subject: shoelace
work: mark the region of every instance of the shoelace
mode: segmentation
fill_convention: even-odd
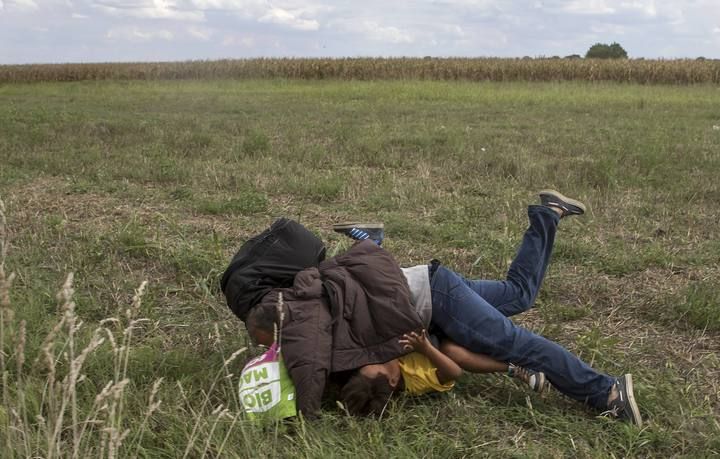
[[[607,410],[600,413],[599,416],[611,416],[617,418],[621,417],[620,416],[618,412],[618,408],[619,407],[615,406],[611,409]]]
[[[599,415],[610,415],[619,419],[620,415],[619,411],[624,408],[625,403],[626,403],[623,399],[623,393],[620,389],[619,384],[615,383],[614,387],[617,391],[618,396],[608,403],[609,410],[604,411]]]
[[[533,375],[527,370],[523,368],[518,366],[512,365],[512,372],[511,376],[519,379],[529,385],[534,389],[537,382],[533,380]]]
[[[570,213],[570,209],[560,203],[552,201],[549,201],[545,204],[551,206],[553,206],[559,208],[563,211],[563,216],[569,213]]]

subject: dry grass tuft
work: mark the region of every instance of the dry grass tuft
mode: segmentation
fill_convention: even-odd
[[[156,379],[150,390],[141,423],[127,417],[128,398],[137,396],[128,392],[132,379],[130,364],[134,335],[148,320],[139,317],[147,280],[141,283],[128,306],[119,314],[100,321],[96,328],[89,331],[75,309],[74,273],[69,273],[56,297],[58,302],[58,320],[47,333],[31,366],[26,366],[27,321],[16,321],[10,294],[14,275],[5,272],[5,263],[9,247],[7,223],[4,202],[0,199],[0,372],[2,376],[3,404],[0,408],[0,437],[4,440],[0,452],[5,457],[76,457],[136,457],[139,453],[144,436],[150,428],[150,420],[161,409],[162,401],[158,396],[164,378]],[[193,456],[198,450],[209,451],[212,435],[217,426],[229,419],[231,427],[225,437],[225,442],[242,415],[242,411],[221,406],[213,407],[210,420],[204,410],[210,402],[216,384],[224,379],[232,386],[230,367],[236,358],[244,352],[244,348],[233,352],[224,362],[199,409],[191,407],[195,427],[188,441],[185,456]],[[82,383],[88,380],[85,371],[88,361],[104,358],[98,351],[105,345],[109,345],[112,357],[113,376],[94,397],[89,410],[80,402],[80,394],[87,395]],[[40,400],[40,406],[35,409],[26,402],[30,400]],[[39,377],[45,382],[29,385],[28,381],[38,382]],[[14,359],[14,371],[9,370]]]

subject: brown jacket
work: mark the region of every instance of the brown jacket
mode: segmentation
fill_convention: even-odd
[[[291,288],[276,289],[267,294],[257,307],[275,307],[279,292],[283,293],[285,316],[281,333],[282,351],[285,363],[295,386],[298,409],[308,416],[318,412],[328,373],[353,369],[369,364],[386,362],[406,353],[398,342],[403,333],[422,328],[422,322],[410,303],[410,292],[404,275],[391,255],[371,241],[364,241],[354,245],[346,253],[322,262],[318,268],[309,268],[298,273]]]

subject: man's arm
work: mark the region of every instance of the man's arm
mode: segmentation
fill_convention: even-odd
[[[269,292],[255,308],[266,308],[273,312],[276,311],[279,291],[283,293],[284,305],[284,319],[280,333],[281,353],[289,375],[295,388],[297,410],[308,418],[319,413],[325,383],[330,371],[332,344],[330,315],[321,299],[313,298],[299,298],[289,289],[278,289]],[[248,323],[252,329],[252,320]]]
[[[422,330],[421,334],[413,332],[404,335],[400,342],[407,350],[413,350],[422,354],[436,367],[438,380],[442,384],[455,380],[461,376],[463,371],[460,366],[447,356],[434,347],[427,338],[426,330]]]
[[[320,409],[322,396],[330,368],[332,340],[331,335],[331,322],[329,314],[321,302],[293,304],[286,302],[291,319],[284,325],[281,336],[283,356],[291,378],[296,388],[297,408],[307,417],[317,414]]]

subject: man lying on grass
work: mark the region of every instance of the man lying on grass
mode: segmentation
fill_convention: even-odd
[[[583,204],[552,190],[540,192],[541,205],[528,206],[530,223],[516,256],[510,267],[505,281],[469,280],[435,262],[417,267],[404,269],[415,301],[414,305],[432,333],[451,339],[455,343],[448,354],[458,363],[472,361],[477,358],[475,353],[484,354],[495,360],[518,366],[524,371],[547,378],[554,387],[567,396],[588,404],[602,412],[642,425],[642,419],[634,397],[632,374],[616,378],[598,372],[561,346],[514,324],[508,317],[527,310],[534,304],[550,260],[557,227],[561,219],[573,215],[582,215],[586,209]],[[401,358],[380,364],[361,367],[350,381],[350,385],[343,393],[347,405],[358,407],[360,412],[366,411],[361,398],[368,404],[381,405],[372,398],[383,398],[382,394],[375,395],[368,389],[379,385],[372,380],[380,378],[394,390],[398,389],[399,375],[405,376]],[[366,239],[363,229],[358,225],[355,229],[345,231],[351,238]],[[427,349],[422,340],[405,341],[404,344]],[[425,366],[438,367],[435,362],[427,361]],[[369,234],[378,229],[371,227],[365,233]],[[375,237],[375,243],[382,243],[381,238]]]
[[[345,225],[335,229],[359,240],[372,239],[355,245],[346,253],[299,272],[290,287],[272,289],[242,317],[252,338],[261,344],[270,337],[276,314],[277,291],[283,291],[286,315],[282,330],[286,364],[297,390],[298,408],[307,415],[319,408],[319,400],[329,372],[358,369],[340,396],[357,413],[366,413],[387,403],[384,392],[377,394],[372,389],[387,386],[394,391],[400,389],[400,380],[407,381],[408,370],[403,374],[400,358],[413,348],[425,351],[425,359],[415,359],[413,370],[438,379],[438,361],[427,358],[430,351],[419,336],[411,333],[426,329],[442,340],[458,345],[446,355],[456,363],[469,356],[486,355],[498,364],[516,367],[537,379],[546,377],[557,390],[602,412],[641,425],[642,421],[634,396],[631,374],[616,378],[598,372],[561,346],[514,324],[507,318],[532,307],[547,269],[558,224],[563,217],[584,214],[585,206],[554,191],[540,192],[541,205],[528,206],[530,224],[505,281],[468,280],[436,262],[400,270],[386,252],[379,248],[383,235],[380,225]],[[439,379],[431,384],[448,383]],[[364,402],[356,396],[364,393]],[[442,379],[449,375],[440,370]],[[237,304],[228,297],[229,305]]]

